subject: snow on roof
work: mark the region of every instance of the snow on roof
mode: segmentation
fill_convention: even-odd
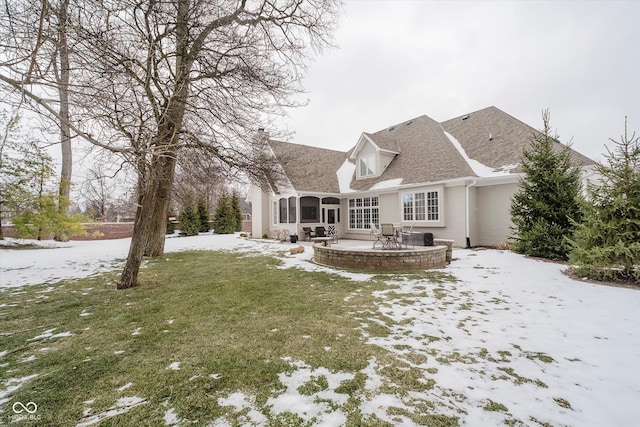
[[[403,178],[397,178],[379,182],[375,184],[371,187],[371,190],[377,190],[381,189],[394,188],[401,185],[403,181]]]
[[[346,159],[344,162],[336,172],[338,180],[340,193],[348,193],[356,191],[351,189],[350,185],[355,169],[355,164]]]
[[[470,158],[458,140],[452,135],[443,129],[444,133],[477,176],[482,177],[504,176],[509,174],[511,170],[519,165],[506,165],[499,169],[494,169],[474,159]]]

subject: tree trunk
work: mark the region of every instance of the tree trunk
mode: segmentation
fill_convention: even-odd
[[[164,248],[166,232],[166,225],[170,203],[170,197],[175,171],[176,159],[175,148],[161,156],[154,167],[153,178],[155,184],[154,200],[154,204],[151,209],[153,213],[150,219],[149,233],[146,240],[144,255],[152,257],[162,256],[164,252]]]
[[[69,55],[67,37],[67,18],[68,0],[64,0],[59,3],[58,18],[58,52],[60,64],[60,68],[57,78],[58,82],[57,86],[59,94],[60,106],[59,112],[60,116],[59,125],[60,125],[62,158],[61,173],[59,187],[59,191],[58,210],[66,215],[69,214],[70,191],[72,175],[72,162],[71,133],[69,123],[69,92],[70,68]],[[53,238],[58,241],[68,241],[70,237],[63,233],[58,233]]]
[[[121,277],[116,287],[118,289],[124,289],[136,286],[139,270],[144,257],[145,246],[150,232],[151,216],[153,213],[153,182],[147,178],[148,174],[139,174],[138,181],[138,206],[136,212],[134,223],[133,233],[128,255]]]

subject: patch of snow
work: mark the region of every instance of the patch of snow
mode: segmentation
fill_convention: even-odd
[[[142,327],[139,327],[135,329],[131,334],[132,335],[140,335],[142,330]]]
[[[478,177],[491,177],[508,175],[512,169],[513,169],[519,165],[508,165],[496,170],[474,159],[470,158],[458,140],[453,135],[443,130],[444,133],[459,153]]]
[[[236,412],[244,412],[246,413],[238,417],[238,421],[243,425],[247,425],[251,424],[256,425],[267,425],[268,421],[267,417],[255,408],[255,396],[247,396],[241,392],[235,392],[225,398],[218,398],[218,406],[229,406],[235,409]],[[245,411],[248,407],[249,411]]]
[[[90,415],[91,409],[86,407],[85,412],[86,414],[75,427],[85,427],[96,424],[108,418],[125,413],[135,407],[148,403],[146,399],[135,397],[124,397],[119,399],[114,406],[103,412],[95,415]]]
[[[392,188],[396,187],[402,184],[403,180],[402,178],[398,178],[396,179],[392,179],[379,182],[375,184],[371,187],[371,190],[376,190]]]
[[[8,396],[17,390],[24,384],[30,380],[38,376],[38,374],[34,374],[19,378],[11,378],[6,381],[4,385],[4,389],[0,389],[0,407],[9,401]]]
[[[169,426],[178,425],[180,420],[179,420],[175,411],[173,408],[171,408],[166,411],[165,410],[164,419],[165,425]]]
[[[43,339],[48,338],[46,339],[51,339],[74,336],[71,332],[67,332],[59,333],[54,335],[53,333],[56,329],[57,328],[52,328],[54,329],[47,330],[42,334],[29,339],[26,341],[34,341]]]
[[[356,191],[352,190],[350,186],[356,167],[355,163],[350,162],[349,160],[345,160],[345,161],[336,172],[337,178],[338,178],[339,188],[341,193],[348,193]]]
[[[130,382],[122,386],[117,389],[120,393],[121,392],[129,388],[135,384],[132,382]]]
[[[172,362],[168,367],[167,369],[174,370],[180,370],[180,362]]]

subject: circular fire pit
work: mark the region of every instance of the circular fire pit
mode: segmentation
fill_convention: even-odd
[[[373,249],[340,247],[334,245],[325,247],[314,243],[314,261],[319,264],[343,268],[379,271],[395,271],[432,269],[445,267],[450,259],[447,255],[450,245],[443,245],[423,247],[416,247],[405,249]]]

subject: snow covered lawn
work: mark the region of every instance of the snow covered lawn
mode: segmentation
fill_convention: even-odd
[[[363,420],[371,424],[387,422],[393,425],[416,425],[425,424],[507,425],[637,426],[640,395],[640,291],[576,282],[563,274],[564,265],[529,259],[509,252],[454,250],[454,261],[447,269],[436,275],[385,275],[385,286],[372,292],[373,305],[353,313],[364,341],[385,350],[389,357],[370,357],[367,367],[355,373],[314,366],[307,360],[283,358],[289,368],[278,375],[281,386],[263,403],[245,390],[232,390],[216,402],[246,424],[263,425],[285,413],[315,425],[339,425],[349,422],[356,406]],[[13,288],[0,291],[0,319],[9,308],[3,301],[3,292],[17,291],[27,285],[48,284],[52,290],[57,281],[85,277],[120,268],[127,253],[129,240],[70,242],[51,249],[20,250],[0,249],[0,288]],[[191,249],[257,252],[279,256],[292,245],[206,234],[198,237],[167,239],[167,253]],[[380,279],[371,275],[338,271],[310,263],[314,251],[308,246],[303,254],[282,256],[282,268],[297,268],[317,272],[335,273],[358,284],[344,303],[368,291],[367,283]],[[85,416],[77,425],[85,425],[127,412],[149,407],[146,397],[131,396],[122,398],[101,414],[91,413],[92,400],[86,402]],[[11,414],[12,394],[39,374],[16,375],[0,385],[0,421]],[[62,327],[35,331],[33,340],[72,339],[74,333]],[[165,425],[180,425],[184,418],[166,404]],[[182,372],[181,361],[167,361],[163,372]],[[0,368],[11,349],[0,348]],[[209,420],[215,425],[229,425],[228,419]],[[124,394],[133,384],[127,383],[117,389]],[[93,313],[82,310],[78,315],[89,319]],[[318,353],[333,351],[330,346],[317,349]],[[216,373],[210,374],[211,381],[217,380]]]

